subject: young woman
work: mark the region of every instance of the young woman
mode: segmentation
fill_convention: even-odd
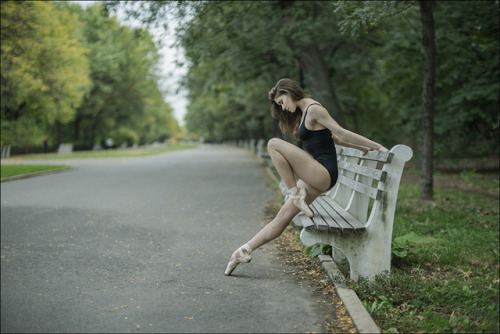
[[[303,89],[294,81],[286,78],[278,81],[269,93],[272,117],[278,120],[281,131],[288,136],[301,139],[306,152],[297,146],[277,138],[271,139],[268,143],[268,152],[275,167],[288,189],[289,198],[279,211],[276,217],[244,245],[237,249],[232,255],[226,269],[225,274],[229,276],[239,263],[250,263],[252,251],[281,235],[293,217],[301,211],[312,218],[313,213],[308,206],[316,197],[332,188],[336,183],[338,176],[336,151],[335,144],[359,149],[365,153],[371,150],[387,152],[387,148],[362,136],[342,128],[312,96],[305,93]],[[300,179],[297,183],[295,175]]]

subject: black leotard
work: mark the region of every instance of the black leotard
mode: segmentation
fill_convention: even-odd
[[[330,176],[330,189],[334,186],[338,178],[338,172],[336,150],[331,131],[327,128],[320,130],[310,130],[306,128],[305,123],[309,107],[314,104],[320,105],[317,103],[313,103],[307,107],[303,121],[299,128],[299,136],[302,141],[304,147],[313,157],[317,161],[326,168]]]

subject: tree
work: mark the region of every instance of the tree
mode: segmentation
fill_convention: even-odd
[[[343,115],[330,78],[331,69],[327,67],[325,59],[328,50],[330,54],[336,50],[330,47],[333,38],[322,38],[333,25],[330,18],[326,14],[331,4],[322,2],[223,2],[219,1],[209,2],[195,1],[181,6],[179,12],[184,18],[182,25],[178,30],[178,40],[189,60],[189,70],[185,82],[192,103],[188,108],[187,123],[192,130],[195,126],[190,120],[202,119],[206,121],[196,123],[196,127],[209,135],[228,138],[236,130],[239,135],[244,137],[258,133],[257,129],[268,129],[266,137],[272,132],[273,126],[272,120],[268,117],[269,103],[265,97],[268,90],[280,77],[292,77],[298,81],[302,80],[299,71],[303,74],[305,87],[320,100],[340,123],[344,125]],[[158,13],[163,9],[157,4],[153,5],[133,3],[128,12],[136,17],[142,17],[144,22],[158,22],[163,19]],[[238,96],[238,101],[230,101],[226,104],[214,104],[215,109],[204,103],[194,103],[194,99],[203,99],[202,94],[225,94],[230,100],[234,96]],[[190,117],[195,113],[205,113],[206,117]],[[165,2],[163,6],[175,8],[175,4]],[[226,112],[220,109],[221,105],[232,109]],[[242,110],[234,108],[234,104],[241,105]],[[205,73],[197,79],[196,72]],[[247,94],[244,92],[256,92],[257,96]],[[333,39],[334,45],[340,42]],[[136,11],[144,10],[141,14]],[[217,134],[213,133],[218,128]]]
[[[499,142],[498,136],[499,82],[498,60],[499,40],[498,1],[466,2],[461,1],[439,2],[373,2],[340,2],[336,4],[336,12],[345,18],[338,24],[343,32],[349,32],[360,40],[369,36],[377,39],[380,44],[378,67],[382,75],[376,75],[376,79],[381,83],[380,88],[391,102],[387,106],[387,111],[396,122],[397,128],[415,137],[418,143],[422,137],[422,161],[421,198],[432,199],[432,171],[435,158],[433,152],[437,150],[438,156],[448,158],[498,156]],[[415,95],[417,81],[423,82],[420,106],[421,112],[417,113]],[[439,52],[431,50],[436,42]],[[415,47],[420,39],[420,50]]]
[[[424,52],[424,77],[422,89],[422,125],[423,135],[422,156],[420,180],[420,198],[427,200],[433,200],[433,194],[434,128],[433,124],[434,104],[435,72],[435,52],[433,10],[434,2],[419,1],[420,11],[422,22],[423,35],[422,44]],[[338,2],[336,11],[346,14],[344,20],[339,24],[344,31],[350,30],[353,34],[357,33],[359,29],[366,29],[366,25],[371,26],[381,19],[401,13],[409,8],[408,3],[399,3],[394,1],[388,2],[376,2],[362,1],[355,4],[352,3]]]
[[[436,57],[435,36],[433,13],[434,2],[419,1],[422,22],[424,57],[424,77],[422,91],[422,123],[423,137],[422,156],[420,180],[420,198],[427,200],[433,200],[433,178],[434,156],[434,102],[435,80]]]
[[[118,145],[124,142],[130,144],[137,142],[150,142],[179,135],[180,130],[176,121],[171,115],[172,109],[164,100],[163,93],[159,88],[159,54],[157,45],[148,31],[141,28],[133,28],[120,24],[115,17],[111,17],[103,5],[95,4],[84,11],[78,6],[71,6],[72,10],[78,13],[83,25],[83,42],[90,51],[88,55],[90,62],[90,75],[92,79],[92,86],[82,105],[78,108],[76,116],[71,128],[73,137],[79,146],[88,148],[111,136]]]
[[[159,25],[172,22],[165,19],[165,12],[178,12],[182,19],[178,28],[177,45],[184,48],[188,72],[183,82],[189,93],[187,126],[201,135],[228,139],[277,136],[268,113],[269,108],[266,93],[279,77],[290,77],[300,82],[322,102],[328,99],[320,91],[324,86],[339,108],[346,127],[388,146],[404,142],[415,148],[415,160],[423,156],[423,138],[433,135],[432,149],[437,153],[424,163],[431,167],[430,159],[477,157],[498,153],[498,75],[498,1],[462,2],[434,2],[435,42],[440,52],[436,52],[433,122],[433,129],[424,136],[423,119],[424,56],[422,15],[419,1],[354,2],[350,1],[337,2],[295,1],[250,2],[190,1],[186,2],[134,2],[129,14]],[[328,106],[333,116],[336,108]]]
[[[1,97],[2,143],[16,144],[14,146],[30,145],[41,143],[48,127],[55,123],[66,124],[74,118],[75,110],[81,103],[90,83],[88,72],[87,50],[80,42],[80,28],[77,16],[55,6],[51,2],[21,1],[3,1],[1,5]]]

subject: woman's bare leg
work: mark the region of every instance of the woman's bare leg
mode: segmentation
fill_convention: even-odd
[[[277,138],[273,138],[268,143],[268,151],[275,167],[288,189],[292,189],[296,184],[294,173],[307,184],[316,189],[323,190],[327,190],[330,184],[330,176],[326,168],[313,159],[308,153],[296,146],[283,140]]]
[[[278,138],[274,138],[269,141],[268,146],[268,151],[275,167],[289,190],[292,190],[292,194],[280,210],[275,218],[260,231],[247,243],[235,251],[231,257],[225,272],[229,276],[239,263],[248,262],[251,260],[251,252],[279,236],[285,229],[296,214],[302,210],[311,217],[314,215],[306,203],[311,203],[315,198],[328,189],[330,182],[330,176],[325,167],[320,164],[304,151],[296,146]],[[299,182],[295,181],[294,173],[300,178]]]
[[[275,218],[261,230],[247,243],[253,251],[258,248],[281,235],[291,221],[300,211],[294,204],[292,198],[289,198],[279,211]],[[307,190],[306,203],[312,203],[323,191],[312,187],[299,179],[298,186]]]
[[[225,275],[230,275],[237,266],[241,263],[246,263],[251,261],[251,252],[279,236],[282,233],[293,218],[300,210],[295,205],[292,198],[289,198],[279,211],[276,217],[260,231],[249,241],[234,252],[231,257],[225,271]],[[316,197],[320,195],[323,191],[310,186],[301,180],[297,184],[299,187],[307,190],[307,195],[305,199],[306,203],[311,203]]]

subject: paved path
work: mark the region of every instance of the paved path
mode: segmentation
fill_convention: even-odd
[[[254,252],[252,263],[238,266],[231,278],[223,275],[230,253],[261,229],[264,204],[276,194],[266,186],[268,181],[259,163],[245,150],[221,146],[203,146],[195,149],[142,158],[71,161],[77,168],[73,171],[1,183],[1,332],[295,332],[322,331],[316,324],[323,323],[325,314],[332,311],[321,309],[306,286],[301,286],[278,259],[272,245]]]

